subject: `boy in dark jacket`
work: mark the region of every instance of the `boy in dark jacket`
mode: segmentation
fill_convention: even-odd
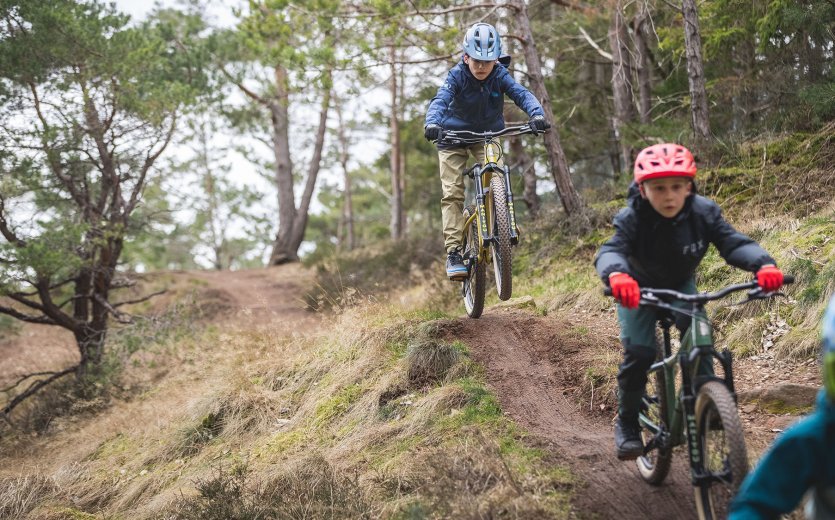
[[[634,182],[629,191],[628,206],[620,211],[614,219],[615,235],[602,246],[595,260],[597,272],[619,303],[617,310],[625,356],[618,375],[619,398],[618,419],[615,426],[615,441],[618,459],[631,461],[644,453],[638,420],[639,408],[647,380],[646,372],[656,357],[655,324],[659,317],[658,311],[650,308],[639,308],[640,286],[671,289],[690,294],[696,293],[694,273],[711,243],[717,247],[721,256],[731,265],[756,273],[758,284],[767,291],[775,291],[783,284],[783,274],[775,265],[775,261],[752,239],[736,231],[723,217],[720,209],[716,203],[695,193],[693,182],[697,169],[692,154],[685,147],[675,144],[657,144],[642,150],[636,159],[634,170]]]
[[[464,54],[461,62],[449,71],[446,81],[429,104],[425,120],[425,137],[431,141],[437,141],[441,135],[442,130],[465,130],[474,132],[497,131],[504,129],[503,107],[505,94],[531,117],[529,124],[534,130],[543,131],[550,127],[546,120],[540,103],[528,90],[516,83],[505,67],[497,63],[501,53],[501,40],[496,30],[491,24],[477,23],[468,30],[463,41]],[[462,174],[470,152],[478,162],[484,163],[483,145],[439,145],[440,174],[442,185],[442,220],[446,251],[448,255],[446,267],[448,277],[454,281],[466,278],[467,270],[463,263],[460,253],[464,225],[463,210],[465,188]]]
[[[754,520],[777,519],[795,509],[805,494],[809,493],[805,509],[807,519],[823,520],[835,518],[835,297],[830,302],[822,322],[823,377],[824,387],[819,393],[816,410],[810,415],[794,424],[777,438],[773,445],[758,463],[754,471],[747,476],[731,506],[729,520]]]

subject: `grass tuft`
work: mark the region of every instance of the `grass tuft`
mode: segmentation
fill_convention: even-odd
[[[430,339],[420,339],[410,344],[406,352],[407,372],[408,383],[413,387],[423,387],[442,382],[450,371],[462,358],[462,352],[453,345]]]
[[[17,477],[0,479],[0,519],[18,519],[23,518],[35,508],[56,495],[57,491],[56,487],[52,480],[39,475],[28,475]]]

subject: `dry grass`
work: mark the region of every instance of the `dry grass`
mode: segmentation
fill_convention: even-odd
[[[434,339],[420,339],[410,343],[406,354],[407,370],[407,378],[410,385],[414,387],[422,387],[443,381],[448,373],[460,360],[462,356],[460,351],[453,346]]]
[[[27,475],[18,477],[0,479],[0,519],[19,519],[23,518],[39,505],[57,496],[56,487],[50,478],[38,475]]]
[[[551,518],[564,509],[564,502],[539,492],[551,482],[537,458],[529,454],[495,407],[479,408],[487,392],[481,388],[473,394],[472,363],[463,349],[437,340],[445,325],[433,320],[437,313],[414,313],[377,303],[341,310],[334,325],[292,335],[283,322],[242,327],[225,326],[222,333],[205,332],[174,340],[152,355],[145,353],[127,371],[128,380],[142,382],[129,397],[94,415],[68,417],[42,439],[17,438],[13,442],[39,457],[22,457],[12,465],[39,467],[43,478],[24,474],[15,478],[40,479],[53,487],[29,486],[38,502],[16,499],[15,504],[35,504],[34,515],[45,518],[95,515],[99,518],[353,518],[406,517],[423,506],[470,517],[480,510],[508,518],[503,503],[515,511],[547,511]],[[512,447],[501,455],[497,449],[473,448],[471,459],[461,458],[466,446],[473,446],[474,432],[461,429],[471,422],[480,424],[485,445]],[[451,486],[444,498],[432,483],[440,479],[454,480],[462,474],[470,478],[466,495]],[[426,460],[430,453],[453,464],[447,468]]]

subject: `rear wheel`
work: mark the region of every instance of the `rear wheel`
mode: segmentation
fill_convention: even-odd
[[[495,277],[499,299],[504,301],[510,298],[512,293],[512,257],[510,233],[510,217],[505,186],[503,176],[496,174],[490,180],[490,192],[492,197],[493,217],[494,226],[493,233],[494,239],[491,243]]]
[[[468,264],[468,277],[463,281],[462,292],[466,311],[469,317],[474,318],[480,317],[483,311],[486,285],[486,265],[478,261],[479,249],[479,234],[476,219],[464,232],[463,255]],[[475,214],[475,206],[469,206],[463,210],[465,221]]]
[[[667,399],[666,386],[666,376],[662,369],[648,376],[645,394],[642,399],[641,408],[641,433],[643,442],[645,446],[654,441],[658,443],[659,439],[667,437],[662,445],[649,450],[646,454],[637,458],[636,463],[640,474],[644,480],[653,485],[660,485],[668,474],[670,469],[672,457],[672,442],[669,438],[670,432],[670,427],[667,423],[668,412],[670,404]],[[657,348],[657,360],[663,359],[662,350]]]
[[[698,515],[700,519],[727,519],[730,504],[748,471],[747,453],[742,428],[735,401],[726,386],[718,381],[709,381],[700,387],[695,406],[697,437],[702,453],[705,473],[712,476],[712,480],[694,488]]]

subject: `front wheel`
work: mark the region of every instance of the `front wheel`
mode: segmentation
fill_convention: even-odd
[[[698,515],[701,520],[727,519],[731,502],[748,471],[748,461],[742,426],[738,414],[735,400],[725,385],[718,381],[710,381],[702,385],[698,393],[695,407],[698,442],[702,453],[705,474],[712,479],[694,487]]]
[[[463,282],[462,291],[466,312],[470,318],[479,318],[483,312],[486,284],[486,265],[478,260],[480,251],[479,246],[479,233],[477,224],[474,219],[464,234],[463,255],[468,263],[468,276]],[[475,214],[475,206],[469,206],[463,210],[465,221]]]
[[[660,485],[669,473],[672,459],[672,441],[670,437],[670,426],[667,422],[669,405],[666,388],[666,372],[662,369],[648,376],[645,393],[641,401],[640,419],[642,440],[645,446],[654,442],[654,447],[635,460],[641,477],[647,482],[653,485]],[[663,348],[657,350],[656,360],[663,359]]]
[[[494,239],[491,243],[495,277],[499,299],[503,301],[508,300],[512,293],[512,257],[510,231],[510,217],[506,191],[503,177],[499,175],[493,175],[490,182],[490,191],[492,199],[494,229],[492,230]]]

